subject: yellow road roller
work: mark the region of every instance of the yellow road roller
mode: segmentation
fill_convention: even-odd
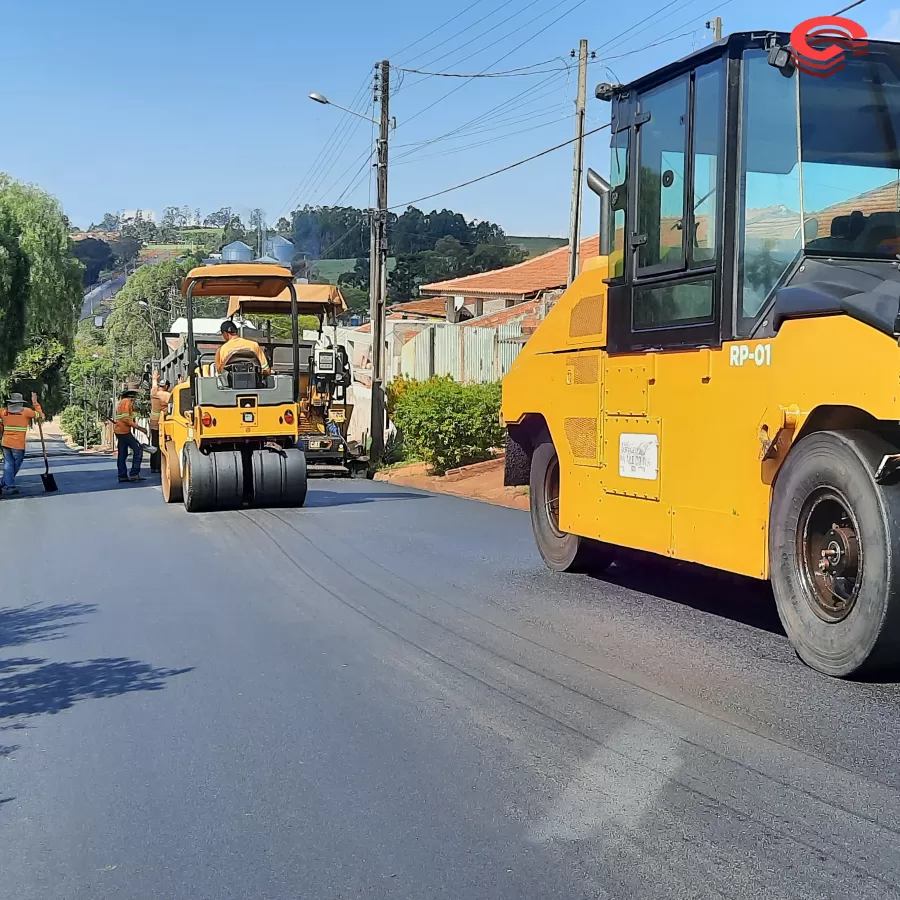
[[[195,268],[183,279],[182,292],[186,300],[186,333],[160,365],[163,378],[174,385],[168,409],[161,415],[160,430],[163,499],[169,503],[182,501],[189,512],[242,508],[246,505],[303,507],[307,492],[307,466],[304,452],[297,445],[297,424],[299,416],[300,354],[297,300],[291,272],[281,266],[265,264],[221,264]],[[289,371],[285,372],[263,365],[256,353],[246,350],[231,354],[218,372],[215,360],[222,336],[194,334],[193,300],[197,297],[225,297],[235,294],[260,298],[273,298],[285,291],[289,293],[292,333]]]
[[[735,34],[630,83],[598,86],[596,97],[611,104],[609,180],[589,171],[588,183],[601,198],[600,256],[590,261],[529,340],[503,384],[502,415],[508,430],[506,484],[530,486],[531,517],[538,550],[551,569],[606,568],[620,548],[632,548],[770,581],[784,629],[802,660],[834,677],[895,671],[900,665],[900,348],[900,44],[872,40],[828,78],[797,70],[787,34],[766,31]]]
[[[340,289],[332,284],[294,284],[299,315],[315,316],[319,322],[316,336],[306,331],[300,341],[299,415],[297,419],[297,442],[306,455],[309,475],[365,477],[369,473],[369,460],[362,445],[348,439],[353,407],[348,392],[352,383],[350,363],[345,347],[337,343],[336,318],[346,311],[346,304]],[[288,315],[292,301],[289,290],[285,289],[277,298],[231,296],[227,316],[245,319],[256,317],[261,326],[270,322],[259,317]],[[291,349],[272,337],[271,328],[254,330],[277,371],[286,364]]]

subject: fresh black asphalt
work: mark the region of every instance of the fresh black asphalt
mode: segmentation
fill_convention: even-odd
[[[23,494],[0,501],[0,895],[15,900],[259,900],[563,898],[729,898],[900,898],[900,685],[831,681],[801,666],[789,647],[765,586],[641,558],[628,559],[601,577],[556,575],[543,568],[533,546],[527,513],[361,481],[314,481],[306,509],[191,515],[163,503],[155,481],[119,486],[109,458],[54,453],[59,494],[42,493],[38,460],[29,460],[20,476]]]

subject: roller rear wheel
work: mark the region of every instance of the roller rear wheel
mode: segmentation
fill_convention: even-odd
[[[816,432],[800,440],[790,451],[774,486],[769,535],[770,576],[779,614],[787,634],[800,658],[812,667],[830,676],[895,672],[900,664],[900,486],[877,485],[873,475],[884,456],[898,451],[877,435],[862,431]]]
[[[530,507],[532,526],[539,552],[547,566],[556,571],[603,571],[611,565],[615,558],[614,550],[611,546],[573,534],[562,532],[559,527],[560,479],[560,465],[553,442],[548,436],[535,449],[531,463],[530,486]]]
[[[252,455],[253,489],[253,503],[259,507],[303,507],[307,494],[307,467],[305,454],[297,448],[290,448],[278,452],[267,450],[254,451]]]
[[[161,478],[163,499],[167,503],[183,502],[182,479],[180,465],[176,448],[173,441],[167,439],[160,451],[163,457],[161,461]]]

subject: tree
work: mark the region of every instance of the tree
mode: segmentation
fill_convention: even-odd
[[[224,229],[222,241],[222,246],[226,246],[231,243],[238,240],[243,240],[247,237],[241,218],[236,215],[231,217],[230,221],[226,225]]]
[[[55,199],[38,187],[17,182],[5,174],[0,174],[0,247],[4,251],[0,256],[0,337],[5,338],[0,355],[0,390],[15,390],[26,380],[48,401],[47,414],[52,415],[55,411],[66,356],[71,350],[77,316],[82,304],[83,270],[81,263],[70,255],[71,245],[67,220]],[[28,270],[24,285],[24,336],[22,332],[22,260],[17,259],[15,244]],[[15,353],[15,361],[10,365],[9,356]]]
[[[6,215],[0,215],[0,376],[6,376],[14,365],[17,353],[25,344],[29,276],[28,261],[19,244],[19,227]]]
[[[120,218],[117,214],[106,212],[100,225],[101,230],[113,231],[118,229],[120,225]]]
[[[367,255],[363,257],[357,258],[353,270],[342,274],[338,278],[338,285],[342,287],[353,287],[368,293],[370,284],[370,257]]]
[[[224,207],[207,215],[203,221],[203,227],[225,228],[231,220],[231,211],[229,207]]]
[[[132,237],[124,236],[118,240],[109,245],[114,255],[117,266],[123,266],[127,263],[132,262],[138,258],[142,245],[138,239]]]
[[[111,266],[114,261],[114,254],[111,246],[104,241],[90,238],[86,238],[83,240],[75,242],[72,251],[72,255],[81,262],[84,267],[84,286],[89,287],[97,282],[101,271]]]

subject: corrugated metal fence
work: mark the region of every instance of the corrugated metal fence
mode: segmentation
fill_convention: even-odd
[[[420,332],[403,347],[401,355],[401,375],[423,381],[433,375],[448,375],[461,382],[482,383],[497,381],[506,375],[521,350],[522,342],[517,340],[522,334],[521,324],[513,323],[492,328],[488,327],[461,326],[454,324],[436,324]]]

